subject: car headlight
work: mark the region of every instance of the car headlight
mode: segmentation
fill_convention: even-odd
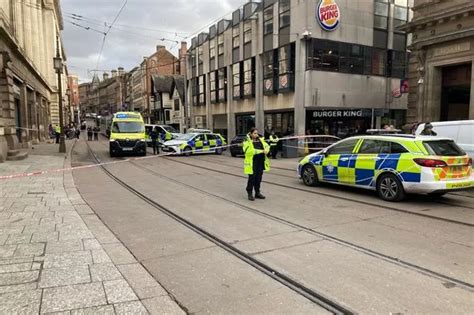
[[[108,141],[112,142],[116,142],[116,140],[115,139],[111,139]]]

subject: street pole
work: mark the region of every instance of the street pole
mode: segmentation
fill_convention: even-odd
[[[57,36],[56,41],[57,43],[56,56],[55,65],[56,71],[58,78],[58,88],[59,110],[59,120],[60,134],[59,153],[66,153],[65,136],[63,110],[62,87],[62,82],[61,78],[62,70],[62,60],[60,55],[59,40],[59,36]]]

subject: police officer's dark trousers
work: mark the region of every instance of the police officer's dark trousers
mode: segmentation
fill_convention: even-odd
[[[256,194],[260,194],[260,187],[264,170],[264,160],[258,159],[254,159],[253,164],[253,174],[249,176],[246,191],[250,194],[252,194],[253,190],[254,190]],[[263,154],[260,156],[264,157]]]
[[[158,145],[156,140],[152,140],[151,145],[153,149],[153,154],[159,154],[159,150]]]

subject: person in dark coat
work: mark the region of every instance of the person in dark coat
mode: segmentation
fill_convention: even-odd
[[[433,131],[433,125],[429,122],[425,124],[424,127],[423,131],[420,133],[421,135],[432,136],[437,136],[437,133]]]
[[[92,127],[89,126],[87,129],[88,141],[92,141],[93,133]]]
[[[100,129],[99,127],[95,127],[93,128],[94,140],[96,141],[100,140],[98,138],[98,136]]]
[[[160,136],[158,131],[156,127],[150,132],[151,145],[153,149],[153,154],[159,154],[159,150],[157,141],[158,141],[159,136]]]

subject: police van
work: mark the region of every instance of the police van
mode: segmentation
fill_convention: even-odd
[[[146,144],[145,125],[142,117],[140,113],[132,112],[119,112],[114,114],[110,130],[109,148],[110,156],[112,157],[125,154],[134,154],[146,156],[147,145]]]

